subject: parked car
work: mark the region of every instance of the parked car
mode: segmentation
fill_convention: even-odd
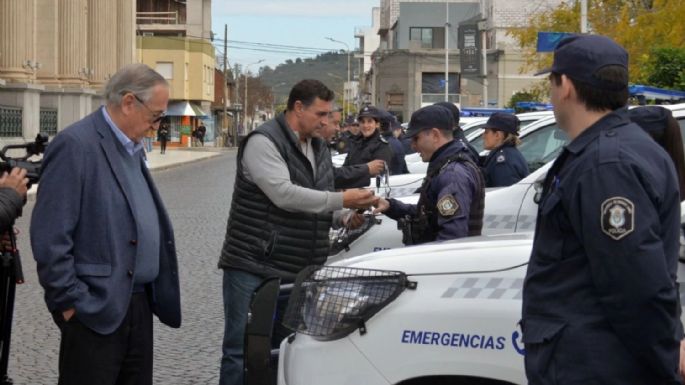
[[[291,303],[286,314],[286,323],[298,331],[281,342],[278,375],[278,385],[340,384],[390,385],[467,384],[506,385],[527,383],[523,363],[525,351],[518,322],[521,316],[521,299],[523,283],[532,246],[532,232],[515,234],[474,237],[383,251],[340,261],[311,270],[312,277],[293,289]],[[685,264],[681,261],[678,267],[681,287],[685,271]]]

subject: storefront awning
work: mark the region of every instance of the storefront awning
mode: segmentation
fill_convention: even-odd
[[[169,103],[166,113],[167,116],[191,116],[204,117],[208,115],[198,106],[194,104],[186,101],[179,102]]]

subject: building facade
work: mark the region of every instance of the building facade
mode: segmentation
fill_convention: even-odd
[[[216,120],[211,111],[211,106],[215,98],[215,73],[216,65],[215,50],[212,44],[211,19],[211,0],[180,1],[170,0],[138,0],[137,9],[137,27],[136,46],[137,60],[151,67],[164,76],[170,84],[170,99],[167,114],[170,120],[170,139],[172,144],[189,145],[191,132],[202,123],[207,129],[206,140],[210,142],[214,141]]]
[[[105,83],[118,68],[135,61],[135,0],[102,1],[98,0],[2,0],[0,7],[0,142],[9,143],[33,140],[39,131],[51,135],[85,116],[102,104],[101,92]]]
[[[413,111],[423,106],[447,99],[464,107],[503,107],[514,93],[529,87],[539,80],[530,73],[519,73],[524,61],[521,50],[506,32],[512,28],[524,25],[533,13],[556,6],[563,0],[545,0],[537,2],[522,0],[453,0],[449,1],[419,0],[381,0],[378,34],[380,38],[379,47],[372,55],[370,68],[361,79],[361,93],[367,97],[365,101],[387,109],[406,121]],[[460,34],[460,27],[468,29]],[[445,72],[450,73],[445,80]],[[465,43],[469,48],[463,49]]]

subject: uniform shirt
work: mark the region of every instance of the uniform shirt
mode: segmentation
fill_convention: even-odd
[[[382,135],[390,145],[392,149],[393,154],[392,161],[388,165],[390,175],[394,175],[405,174],[409,173],[406,163],[404,151],[402,143],[390,133],[389,135]]]
[[[523,340],[526,345],[526,370],[530,383],[665,384],[680,383],[677,375],[680,340],[682,333],[679,317],[679,303],[676,275],[679,246],[680,206],[678,186],[674,167],[668,155],[638,126],[629,122],[625,109],[606,115],[568,144],[547,174],[538,213],[534,243],[523,290]]]
[[[524,157],[516,147],[510,144],[505,144],[490,152],[485,159],[483,163],[483,167],[486,180],[486,187],[503,187],[512,185],[527,176],[529,173],[528,165]]]
[[[385,161],[387,165],[392,162],[393,152],[389,144],[381,135],[377,129],[374,134],[367,138],[362,138],[360,139],[352,145],[343,165],[344,166],[363,164],[367,163],[373,160],[379,159]],[[368,185],[368,180],[364,184],[356,185],[350,187],[364,187]]]
[[[468,236],[470,212],[473,200],[477,197],[482,187],[475,169],[469,167],[461,162],[454,161],[442,166],[446,159],[458,153],[467,151],[463,144],[458,141],[452,141],[440,148],[434,153],[430,161],[427,174],[431,173],[436,167],[444,167],[431,181],[427,186],[426,201],[416,204],[407,204],[395,199],[389,199],[390,207],[384,214],[389,217],[396,220],[402,218],[406,215],[415,216],[421,209],[421,205],[427,205],[437,217],[438,232],[434,240],[443,240],[454,239]],[[446,212],[441,203],[445,203],[445,207],[452,207],[452,211]]]

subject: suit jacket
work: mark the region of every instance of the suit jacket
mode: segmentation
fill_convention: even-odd
[[[102,110],[98,110],[62,131],[52,140],[45,153],[35,207],[33,211],[30,231],[33,254],[37,264],[39,280],[45,291],[45,299],[50,312],[61,312],[73,307],[79,321],[96,332],[106,334],[113,332],[121,323],[127,311],[131,296],[137,244],[137,221],[133,210],[131,191],[117,147],[116,138],[104,118]],[[160,237],[159,275],[151,285],[150,293],[152,310],[162,322],[172,327],[179,327],[181,322],[178,271],[172,226],[158,192],[140,154],[136,154],[140,160],[140,166],[149,186],[159,215]]]

